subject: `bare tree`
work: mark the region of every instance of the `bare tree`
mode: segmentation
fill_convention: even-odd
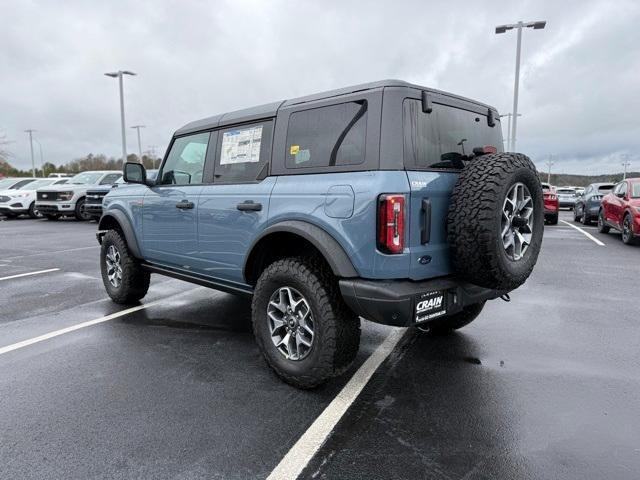
[[[6,139],[8,138],[4,132],[0,131],[0,160],[5,161],[7,161],[11,154],[7,148],[8,144],[13,143]]]

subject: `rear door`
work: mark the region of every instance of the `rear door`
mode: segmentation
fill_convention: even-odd
[[[199,197],[202,188],[206,154],[211,132],[205,132],[174,138],[166,160],[158,176],[158,183],[147,191],[144,198],[142,248],[144,257],[156,263],[190,270],[195,266],[198,253],[197,222],[197,212]]]
[[[265,227],[268,216],[270,195],[277,178],[267,176],[270,161],[273,130],[273,119],[223,128],[217,131],[218,140],[214,158],[215,162],[213,183],[203,187],[200,195],[198,207],[198,229],[199,257],[202,273],[230,282],[243,283],[243,265],[248,249],[259,232]]]
[[[503,151],[501,130],[498,115],[494,115],[494,126],[490,126],[486,113],[479,113],[482,107],[458,102],[451,104],[435,95],[431,105],[432,113],[424,113],[420,99],[408,98],[403,101],[404,163],[410,186],[409,247],[411,252],[410,277],[415,279],[450,274],[449,249],[446,237],[446,221],[451,193],[463,165],[463,157],[472,153],[475,147],[493,146],[499,151]]]

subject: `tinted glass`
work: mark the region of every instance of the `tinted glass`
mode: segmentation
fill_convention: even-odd
[[[614,187],[614,185],[603,185],[598,187],[598,191],[601,193],[607,193],[613,189]]]
[[[631,186],[631,197],[636,198],[640,198],[640,182],[636,182],[638,183],[632,183]]]
[[[121,173],[114,173],[116,174],[112,174],[106,175],[100,183],[102,185],[110,185],[114,183],[121,177]]]
[[[287,137],[286,168],[329,167],[343,165],[355,165],[363,163],[365,159],[365,147],[367,112],[367,101],[345,103],[296,112],[290,115]]]
[[[627,191],[627,186],[626,182],[622,182],[618,191],[618,193],[622,195],[626,195]]]
[[[428,114],[422,111],[422,105],[420,100],[406,99],[403,108],[404,158],[405,168],[426,169],[457,169],[462,168],[462,156],[471,154],[475,147],[493,146],[499,151],[503,151],[501,131],[499,119],[495,118],[495,127],[488,127],[486,115],[434,103],[432,112]]]
[[[269,159],[272,126],[272,122],[262,122],[254,124],[224,129],[219,131],[219,137],[214,176],[214,183],[242,183],[255,181]]]
[[[34,182],[36,180],[31,179],[27,179],[18,182],[11,186],[10,189],[15,190],[19,189],[30,183]]]
[[[178,185],[197,184],[202,183],[204,166],[208,142],[210,135],[209,133],[201,133],[199,134],[191,135],[178,138],[174,141],[166,161],[162,169],[162,184],[174,184]]]

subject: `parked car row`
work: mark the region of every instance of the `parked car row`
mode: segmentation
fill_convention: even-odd
[[[93,217],[84,209],[87,202],[87,190],[93,186],[109,189],[122,177],[121,171],[90,171],[80,173],[70,178],[57,174],[48,178],[12,178],[0,180],[0,212],[9,218],[14,218],[20,215],[27,214],[33,218],[37,218],[43,216],[50,220],[56,220],[63,216],[73,216],[80,220],[87,220]]]
[[[626,244],[640,244],[640,178],[629,178],[615,184],[609,183],[595,183],[588,186],[583,194],[576,201],[574,212],[574,220],[585,225],[590,225],[593,221],[597,221],[599,233],[608,233],[612,228],[622,233],[622,241]]]
[[[0,180],[0,213],[9,218],[15,218],[21,215],[28,215],[32,218],[44,217],[50,220],[57,220],[62,217],[74,217],[79,220],[98,220],[102,214],[102,202],[107,193],[113,188],[123,183],[121,171],[86,171],[69,178],[56,173],[47,178],[9,178]],[[151,170],[147,173],[151,179],[155,178],[157,170]]]

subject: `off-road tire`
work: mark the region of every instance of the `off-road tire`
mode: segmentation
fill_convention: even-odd
[[[551,225],[557,225],[558,223],[558,219],[559,215],[558,214],[548,215],[548,223]]]
[[[603,212],[601,209],[598,214],[597,225],[597,229],[599,233],[601,233],[608,234],[610,230],[610,227],[606,225],[605,220],[604,222]]]
[[[45,214],[44,217],[48,220],[52,221],[56,221],[59,220],[60,216],[55,214]]]
[[[534,268],[541,247],[544,225],[543,193],[537,171],[532,161],[526,155],[515,153],[498,153],[481,156],[468,163],[461,172],[452,193],[447,220],[448,241],[451,248],[451,258],[455,272],[462,278],[472,283],[488,288],[507,291],[517,288],[525,282]],[[508,257],[503,245],[501,233],[501,222],[504,200],[511,187],[519,182],[527,187],[531,196],[534,209],[532,223],[532,235],[531,242],[521,259],[514,261]]]
[[[633,220],[630,214],[626,213],[623,218],[622,233],[622,240],[624,244],[629,245],[636,245],[640,242],[639,238],[634,236],[633,231]],[[625,235],[624,230],[626,221],[632,223],[629,225],[630,231],[628,236]]]
[[[355,358],[359,347],[360,335],[360,319],[347,306],[342,299],[336,279],[328,267],[321,259],[314,257],[291,257],[275,261],[262,272],[255,287],[252,303],[252,319],[254,335],[257,343],[269,367],[286,382],[298,388],[309,389],[319,386],[330,378],[342,374],[351,364]],[[314,321],[314,340],[309,354],[301,360],[289,360],[276,348],[271,340],[267,319],[267,306],[272,294],[283,286],[293,287],[305,297],[310,306]]]
[[[28,214],[30,218],[35,219],[39,218],[43,215],[39,214],[39,213],[35,207],[35,202],[32,202],[29,207]]]
[[[467,325],[477,318],[483,309],[485,302],[482,302],[470,305],[466,307],[461,311],[453,315],[449,316],[430,322],[426,325],[419,327],[419,330],[430,335],[437,336],[446,335],[451,333],[455,330],[459,329]]]
[[[82,196],[76,203],[74,214],[76,219],[79,221],[87,221],[91,218],[90,217],[84,210],[84,206],[86,202],[86,198]]]
[[[142,268],[140,264],[131,254],[125,240],[120,232],[116,230],[110,230],[102,237],[100,257],[100,264],[102,280],[106,290],[111,299],[116,303],[121,304],[131,304],[136,302],[143,298],[148,291],[150,283],[150,273]],[[116,288],[109,282],[105,257],[108,249],[112,244],[116,248],[120,255],[120,259],[122,271],[122,279],[120,285]]]

